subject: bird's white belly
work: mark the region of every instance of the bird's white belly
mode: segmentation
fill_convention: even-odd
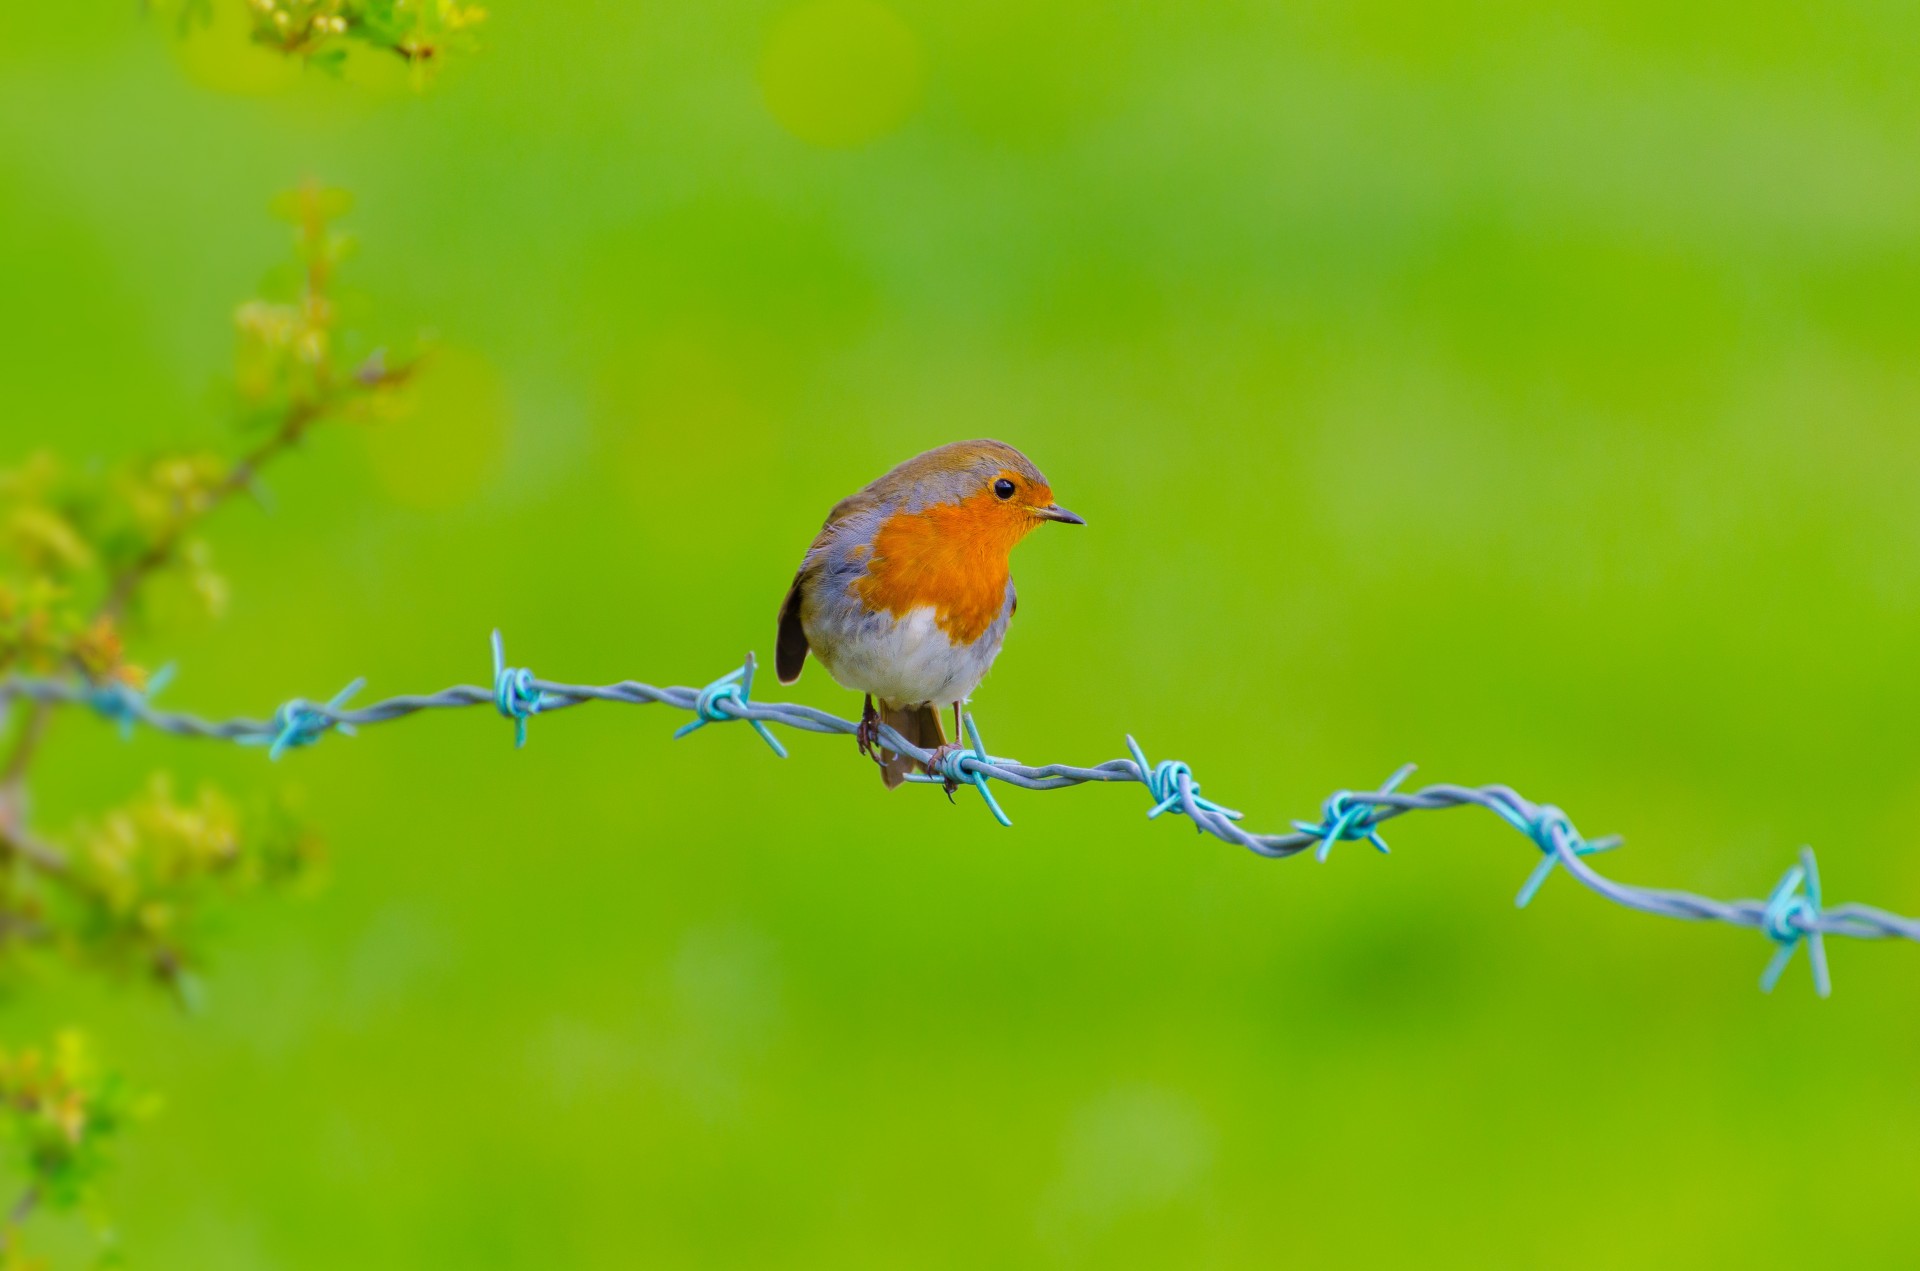
[[[933,606],[920,606],[895,619],[866,620],[855,631],[835,633],[838,638],[815,642],[814,651],[838,684],[895,705],[944,704],[964,700],[983,679],[999,648],[1001,632],[993,629],[971,645],[955,644],[939,626]]]

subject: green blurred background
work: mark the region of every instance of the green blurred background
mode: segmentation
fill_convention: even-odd
[[[236,595],[226,622],[176,627],[135,652],[182,668],[173,704],[248,714],[367,675],[370,696],[485,680],[490,627],[543,676],[699,684],[772,642],[775,604],[827,506],[891,464],[936,442],[990,434],[1025,448],[1090,528],[1039,533],[1016,554],[1023,612],[975,707],[994,749],[1033,761],[1176,755],[1265,829],[1414,759],[1427,779],[1508,783],[1630,843],[1605,865],[1626,881],[1753,897],[1814,841],[1833,897],[1920,910],[1913,649],[1920,638],[1919,16],[1891,4],[1353,4],[506,4],[427,93],[362,57],[342,83],[273,60],[227,22],[183,41],[132,5],[0,4],[0,435],[6,461],[47,445],[78,460],[225,439],[217,402],[235,305],[286,250],[267,199],[310,174],[351,189],[368,332],[436,331],[444,347],[412,419],[375,431],[329,430],[272,478],[277,509],[228,508],[213,534]],[[1005,796],[1015,829],[923,788],[887,794],[847,742],[799,737],[785,763],[739,727],[670,743],[663,711],[592,708],[534,722],[526,750],[484,712],[414,719],[265,765],[260,756],[64,720],[38,777],[49,824],[129,792],[156,765],[239,789],[293,779],[335,848],[326,891],[237,908],[215,943],[207,1014],[181,1018],[150,992],[52,977],[4,1003],[8,1038],[79,1021],[167,1110],[128,1140],[107,1194],[138,1267],[1785,1264],[1899,1265],[1920,1241],[1920,952],[1836,944],[1836,997],[1817,1003],[1800,959],[1772,998],[1753,987],[1771,947],[1758,935],[1634,916],[1556,879],[1524,914],[1510,900],[1536,854],[1491,818],[1462,812],[1395,825],[1394,852],[1268,863],[1145,813],[1137,788]],[[794,695],[846,714],[858,704],[812,667]]]

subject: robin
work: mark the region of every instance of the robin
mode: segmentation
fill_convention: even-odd
[[[888,788],[898,786],[915,764],[902,755],[876,753],[881,725],[889,725],[910,743],[935,751],[946,745],[939,708],[952,705],[958,737],[961,706],[982,680],[998,654],[1018,601],[1008,568],[1011,549],[1043,521],[1082,525],[1083,519],[1056,504],[1047,479],[1022,453],[998,440],[973,440],[944,445],[904,462],[834,507],[803,561],[780,608],[776,664],[781,684],[796,681],[811,650],[838,684],[866,695],[857,740],[862,752],[877,760]]]

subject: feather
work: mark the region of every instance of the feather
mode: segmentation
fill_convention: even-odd
[[[903,707],[883,702],[878,704],[880,723],[891,727],[907,741],[924,749],[933,750],[946,743],[937,707],[927,704]],[[915,770],[926,771],[925,766],[904,756],[888,752],[888,758],[882,770],[884,784],[890,789],[900,785],[908,773]]]
[[[796,576],[782,604],[779,617],[776,653],[776,669],[780,684],[791,684],[799,678],[810,647],[801,614],[803,585],[808,572],[804,566]]]

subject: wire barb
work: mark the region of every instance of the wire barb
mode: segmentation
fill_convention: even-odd
[[[749,652],[742,667],[711,683],[698,693],[695,703],[696,718],[673,732],[674,739],[685,737],[709,723],[733,722],[745,719],[780,759],[788,758],[788,752],[762,720],[728,712],[724,705],[731,702],[744,711],[751,706],[749,696],[756,663],[753,655]]]
[[[1821,889],[1815,857],[1811,847],[1802,847],[1799,862],[1787,871],[1768,898],[1762,917],[1762,931],[1779,946],[1759,980],[1762,991],[1771,992],[1801,942],[1806,940],[1816,992],[1822,999],[1830,995],[1831,986],[1822,933],[1817,924],[1821,915]]]
[[[1369,795],[1348,791],[1337,791],[1324,802],[1322,819],[1318,823],[1295,821],[1293,826],[1301,832],[1319,839],[1315,860],[1324,863],[1328,858],[1336,841],[1368,841],[1382,854],[1390,854],[1390,849],[1376,828],[1385,817],[1380,804],[1369,801]],[[1416,768],[1415,764],[1405,764],[1389,777],[1375,794],[1391,794]]]
[[[288,750],[312,745],[328,732],[336,730],[348,736],[356,735],[354,727],[338,718],[345,705],[366,683],[357,677],[322,707],[298,698],[291,700],[278,709],[267,732],[239,736],[240,744],[267,745],[269,760],[277,761]]]
[[[1146,815],[1150,821],[1169,811],[1186,815],[1193,821],[1197,833],[1205,830],[1200,813],[1206,813],[1232,820],[1240,820],[1243,814],[1201,796],[1201,784],[1194,780],[1191,766],[1182,760],[1166,759],[1150,767],[1142,749],[1132,735],[1126,735],[1125,739],[1137,771],[1137,779],[1147,786],[1156,804]]]
[[[928,774],[908,773],[904,779],[910,782],[951,786],[970,784],[978,790],[995,820],[1004,828],[1012,828],[1012,822],[988,787],[986,771],[997,765],[1018,765],[1016,760],[991,755],[986,752],[973,715],[969,712],[963,716],[963,725],[970,742],[970,747],[951,742],[930,752],[925,762],[931,770]]]
[[[494,702],[499,713],[515,723],[515,749],[525,747],[528,719],[553,703],[554,699],[537,687],[531,670],[526,668],[510,668],[505,665],[503,639],[497,628],[491,638],[493,665]]]
[[[1496,811],[1535,843],[1544,856],[1530,873],[1514,900],[1517,908],[1527,907],[1556,867],[1562,863],[1562,851],[1570,852],[1574,857],[1584,857],[1618,848],[1624,842],[1620,836],[1614,835],[1588,842],[1583,839],[1566,814],[1556,806],[1545,805],[1533,810],[1531,817],[1506,803],[1496,805]]]
[[[124,739],[130,740],[152,697],[161,691],[174,677],[175,669],[172,664],[167,664],[148,677],[144,688],[137,689],[119,680],[104,681],[92,686],[86,700],[88,705],[103,717],[116,723]]]

